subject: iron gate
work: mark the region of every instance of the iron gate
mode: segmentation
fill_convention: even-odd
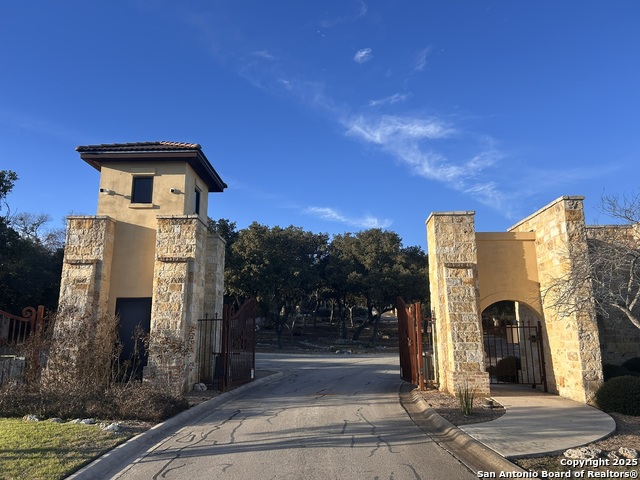
[[[223,311],[223,319],[198,319],[199,333],[199,381],[209,387],[224,391],[228,387],[252,381],[255,374],[255,319],[257,311],[257,304],[255,299],[246,300],[239,309],[235,310],[229,306],[225,305]]]
[[[0,386],[11,379],[28,380],[34,380],[39,373],[42,354],[41,350],[44,336],[51,328],[45,315],[45,310],[43,306],[36,307],[25,307],[22,312],[22,317],[0,311]]]
[[[422,345],[423,330],[420,303],[411,304],[407,306],[402,298],[398,297],[396,302],[398,319],[398,332],[400,364],[400,375],[402,379],[415,385],[421,390],[425,390],[424,373],[424,367]]]
[[[533,386],[542,385],[546,393],[547,386],[543,353],[542,328],[539,321],[537,326],[509,325],[483,326],[483,335],[485,354],[486,369],[490,376],[490,382],[494,384],[506,383],[529,384]]]

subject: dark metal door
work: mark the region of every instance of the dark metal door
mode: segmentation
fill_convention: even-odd
[[[116,313],[119,317],[120,321],[119,326],[119,334],[122,347],[120,355],[121,375],[121,380],[127,380],[132,377],[139,380],[142,380],[143,367],[147,365],[147,353],[145,347],[145,341],[150,332],[151,319],[152,297],[146,297],[144,298],[118,298],[116,301]]]

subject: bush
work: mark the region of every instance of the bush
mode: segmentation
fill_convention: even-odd
[[[71,418],[132,419],[144,421],[162,421],[189,407],[187,402],[171,378],[161,385],[155,385],[134,381],[135,373],[126,363],[120,362],[120,344],[117,337],[117,320],[115,316],[104,318],[94,324],[95,318],[76,315],[72,312],[63,312],[56,315],[55,321],[63,323],[57,334],[25,347],[35,349],[36,355],[31,352],[24,352],[28,359],[41,356],[44,351],[48,358],[47,367],[38,374],[31,375],[22,383],[12,383],[0,387],[0,416],[17,417],[32,414],[47,417]],[[185,344],[169,336],[157,335],[153,347],[161,350],[160,360],[169,363],[184,355]],[[119,381],[127,378],[127,383]]]
[[[625,367],[620,365],[608,364],[603,364],[603,375],[605,382],[612,378],[617,377],[629,375],[632,373]]]
[[[630,376],[619,376],[611,379],[605,382],[597,391],[595,397],[596,405],[605,412],[614,412],[629,415],[640,416],[640,377]]]
[[[634,357],[625,361],[622,365],[624,367],[628,370],[632,372],[640,373],[640,357]]]
[[[521,362],[519,357],[512,356],[508,356],[498,361],[495,367],[495,373],[498,381],[505,382],[514,383],[518,383],[518,371],[521,370]]]
[[[0,416],[19,417],[29,414],[33,414],[45,417],[76,418],[96,417],[101,419],[120,420],[161,421],[171,417],[188,408],[188,402],[184,396],[172,394],[162,387],[144,383],[130,383],[126,385],[115,385],[105,390],[100,390],[83,388],[61,389],[21,384],[6,385],[0,388]]]

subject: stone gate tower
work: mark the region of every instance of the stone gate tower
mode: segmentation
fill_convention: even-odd
[[[194,338],[198,318],[213,317],[222,313],[224,242],[219,236],[207,234],[208,192],[221,192],[227,187],[210,163],[198,144],[167,142],[132,143],[80,146],[76,148],[83,160],[100,172],[97,216],[68,216],[66,243],[60,295],[60,306],[64,309],[70,307],[99,324],[101,318],[118,315],[120,320],[119,329],[124,357],[134,349],[133,329],[140,328],[150,334],[151,341],[143,376],[145,380],[172,378],[185,390],[196,382],[197,360]],[[159,345],[153,345],[161,339],[182,341],[193,346],[185,358],[167,360],[166,353]]]
[[[521,326],[533,320],[541,321],[542,341],[535,336],[517,339],[505,337],[504,343],[518,344],[542,342],[542,363],[539,367],[551,392],[581,402],[590,402],[603,380],[600,339],[592,291],[586,290],[574,293],[584,306],[578,311],[563,314],[546,294],[556,280],[574,267],[574,260],[565,253],[569,250],[588,256],[588,239],[596,234],[585,225],[583,202],[584,196],[563,196],[522,220],[505,232],[475,232],[475,212],[433,212],[427,220],[427,232],[431,301],[436,317],[437,339],[435,347],[441,389],[453,393],[464,384],[476,389],[477,395],[487,395],[496,375],[490,375],[485,362],[490,339],[483,335],[482,312],[492,304],[501,301],[513,301],[516,306],[517,320]],[[516,370],[522,370],[527,362],[519,356],[520,366]]]

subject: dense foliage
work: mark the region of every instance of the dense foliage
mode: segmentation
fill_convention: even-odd
[[[18,178],[13,171],[0,171],[0,225],[0,309],[18,315],[24,307],[42,305],[52,310],[57,306],[63,255],[63,251],[58,235],[47,232],[41,235],[41,230],[48,217],[44,215],[35,216],[27,214],[11,215],[6,199]]]
[[[598,390],[595,398],[597,406],[606,412],[614,412],[623,414],[636,416],[640,415],[640,377],[632,376],[621,376],[612,378],[604,383]]]
[[[421,301],[428,303],[428,266],[426,254],[418,247],[403,247],[400,237],[396,233],[375,228],[352,234],[335,235],[331,241],[327,234],[317,234],[292,226],[286,228],[265,226],[255,222],[243,230],[235,231],[235,223],[223,219],[209,222],[210,231],[219,233],[227,242],[227,255],[225,270],[225,287],[228,300],[238,302],[244,298],[256,296],[264,314],[274,323],[279,339],[286,328],[291,328],[297,317],[323,308],[337,311],[341,322],[343,338],[347,333],[347,313],[360,305],[366,309],[368,319],[354,330],[355,341],[366,326],[372,326],[374,341],[381,313],[395,308],[396,297],[401,296],[408,302]]]

